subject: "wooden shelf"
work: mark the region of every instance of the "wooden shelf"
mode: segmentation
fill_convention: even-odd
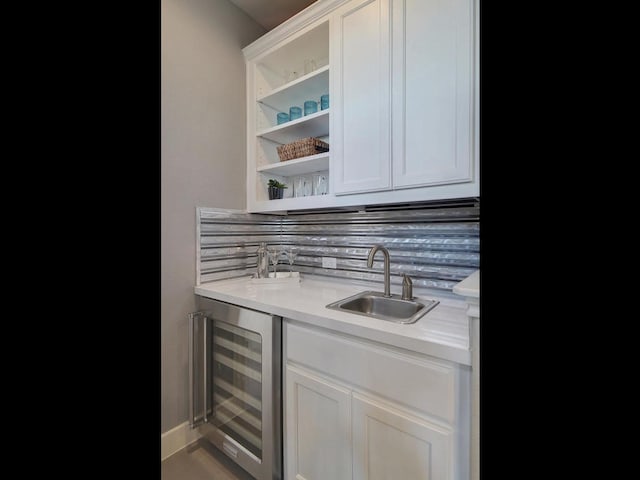
[[[288,112],[291,106],[300,106],[303,110],[304,102],[308,100],[316,100],[319,104],[321,95],[329,93],[329,65],[326,65],[314,71],[280,87],[265,95],[257,99],[257,101],[279,111]]]
[[[330,109],[326,109],[307,116],[257,132],[256,136],[268,139],[277,143],[284,144],[288,143],[308,137],[321,137],[329,135],[329,113]]]
[[[329,152],[326,152],[318,154],[273,164],[268,165],[257,168],[257,171],[261,173],[267,173],[284,176],[293,176],[326,170],[329,170]]]

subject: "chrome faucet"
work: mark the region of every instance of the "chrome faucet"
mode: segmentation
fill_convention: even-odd
[[[390,288],[390,259],[388,250],[384,247],[380,245],[376,245],[371,249],[369,253],[367,262],[368,268],[372,268],[373,264],[374,256],[378,250],[382,252],[384,256],[384,297],[391,297]]]

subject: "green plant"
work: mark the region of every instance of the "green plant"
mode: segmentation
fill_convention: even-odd
[[[284,189],[288,188],[286,185],[274,179],[269,179],[268,184],[269,187],[281,188]]]

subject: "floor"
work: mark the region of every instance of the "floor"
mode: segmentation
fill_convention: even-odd
[[[254,480],[251,476],[229,459],[206,440],[200,439],[161,462],[161,480]]]

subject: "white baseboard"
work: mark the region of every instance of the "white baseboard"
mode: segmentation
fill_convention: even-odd
[[[190,444],[197,440],[202,436],[197,429],[191,429],[188,421],[166,432],[161,434],[161,459],[163,460]]]

